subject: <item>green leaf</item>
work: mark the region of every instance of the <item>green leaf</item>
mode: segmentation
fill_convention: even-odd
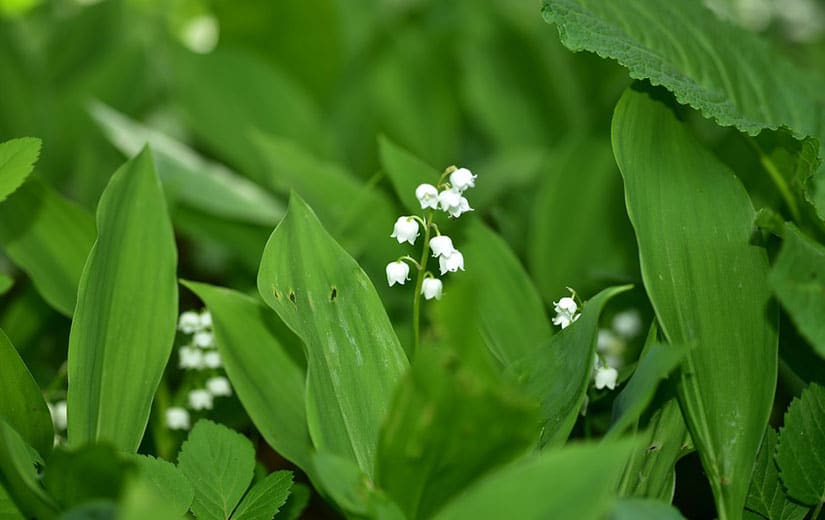
[[[305,343],[308,361],[307,414],[310,434],[316,447],[355,461],[365,474],[372,476],[380,424],[389,408],[393,390],[408,366],[406,357],[372,283],[358,265],[333,239],[321,225],[314,213],[298,194],[293,194],[286,217],[274,231],[266,246],[258,276],[258,290],[264,300]]]
[[[0,296],[4,295],[11,289],[14,284],[14,279],[4,273],[0,273]]]
[[[163,133],[142,125],[102,103],[94,102],[89,109],[90,113],[116,147],[127,156],[135,156],[147,142],[152,149],[158,173],[168,200],[180,201],[190,207],[212,215],[240,222],[272,226],[283,216],[285,209],[284,204],[255,183],[219,164],[206,160],[184,144],[177,141]]]
[[[0,240],[8,257],[30,277],[38,291],[49,304],[64,315],[71,316],[74,310],[77,296],[77,289],[83,267],[95,238],[95,224],[91,215],[79,206],[61,196],[36,178],[32,178],[0,205]]]
[[[224,520],[228,519],[243,496],[252,480],[255,462],[255,451],[250,441],[242,435],[226,427],[201,418],[195,425],[181,448],[178,457],[178,466],[194,487],[194,500],[191,506],[191,510],[199,520]]]
[[[133,464],[118,457],[117,453],[110,445],[86,445],[74,450],[60,448],[56,449],[49,459],[43,479],[44,486],[55,500],[66,510],[91,501],[104,499],[116,500],[133,468]]]
[[[291,471],[276,471],[254,485],[248,492],[232,515],[232,520],[271,520],[286,502],[293,484],[293,476]]]
[[[750,243],[755,212],[741,183],[727,167],[707,151],[664,103],[653,99],[650,94],[630,89],[620,99],[613,118],[613,145],[617,162],[624,178],[628,214],[636,232],[644,283],[664,335],[671,344],[695,344],[684,360],[679,376],[678,391],[681,406],[715,496],[719,518],[740,518],[751,472],[772,405],[777,373],[777,339],[775,311],[767,308],[769,293],[767,286],[768,259],[763,249]]]
[[[553,450],[519,464],[509,466],[485,478],[448,504],[434,519],[440,520],[517,518],[523,520],[558,518],[574,518],[578,520],[601,519],[609,511],[616,477],[632,446],[628,441],[597,444],[581,444]]]
[[[18,508],[28,517],[47,519],[55,517],[57,512],[57,505],[46,493],[40,484],[35,465],[42,462],[34,451],[22,438],[4,419],[0,418],[0,483],[14,500]]]
[[[388,176],[399,199],[411,215],[421,213],[421,207],[415,194],[416,187],[424,183],[434,185],[439,181],[440,172],[411,153],[396,144],[385,136],[381,135],[378,141],[382,168]]]
[[[295,483],[292,487],[291,492],[285,504],[279,513],[278,520],[296,520],[300,519],[309,503],[312,493],[309,486],[299,483]]]
[[[0,330],[0,396],[0,417],[43,457],[48,457],[54,442],[54,431],[50,414],[39,387],[4,331]]]
[[[166,496],[158,494],[156,487],[141,478],[131,482],[125,491],[117,509],[117,520],[144,520],[148,518],[155,520],[179,520],[189,518],[176,511],[177,504],[168,501]]]
[[[194,499],[194,489],[192,485],[180,469],[170,462],[147,455],[132,455],[126,459],[136,463],[139,477],[145,487],[155,496],[163,501],[167,510],[180,517],[184,515],[189,509]]]
[[[148,149],[119,169],[112,177],[100,200],[97,213],[98,237],[90,253],[79,284],[77,305],[69,339],[68,364],[68,439],[76,447],[87,442],[106,440],[122,451],[135,452],[143,436],[154,395],[170,355],[175,334],[177,311],[176,248],[162,192]]]
[[[2,485],[0,485],[0,520],[25,520],[25,518],[19,510],[12,499]]]
[[[746,508],[757,513],[770,520],[802,520],[808,512],[807,508],[789,499],[780,481],[778,469],[774,457],[778,440],[776,432],[770,426],[764,435],[754,468],[746,501]]]
[[[797,137],[818,136],[824,120],[822,107],[813,101],[818,97],[815,83],[754,33],[721,21],[699,2],[684,0],[663,2],[656,0],[628,0],[619,5],[608,0],[545,0],[543,12],[546,20],[557,25],[562,42],[573,51],[586,50],[617,61],[628,69],[632,79],[647,79],[672,91],[679,103],[690,105],[722,126],[733,126],[753,136],[765,129],[790,128]]]
[[[825,247],[804,235],[797,227],[789,223],[784,228],[784,242],[771,270],[769,280],[775,294],[800,332],[809,342],[820,356],[825,357],[825,322],[822,318],[825,313]]]
[[[32,171],[40,153],[41,143],[40,139],[34,138],[20,138],[0,143],[0,202],[4,201],[7,197],[20,187]]]
[[[231,290],[192,282],[182,282],[202,299],[212,314],[217,346],[227,374],[241,402],[267,443],[312,476],[311,455],[313,448],[307,427],[305,389],[305,370],[291,357],[284,341],[298,341],[267,308],[254,299]]]
[[[541,402],[541,424],[540,445],[562,445],[570,434],[583,404],[591,380],[597,339],[599,317],[606,303],[616,295],[629,290],[631,285],[604,289],[585,304],[580,317],[574,324],[559,332],[513,365],[509,371],[528,393]]]
[[[684,518],[676,508],[668,503],[657,500],[638,498],[624,498],[618,500],[610,516],[610,520],[684,520]]]
[[[782,481],[790,497],[806,505],[815,505],[825,502],[825,387],[812,383],[803,393],[801,397],[793,400],[785,415],[784,424],[780,431],[776,459]]]
[[[535,439],[536,409],[534,404],[501,383],[485,379],[453,353],[447,351],[424,350],[418,357],[396,392],[391,410],[382,428],[376,465],[376,479],[379,486],[389,494],[409,518],[428,518],[453,496],[482,476],[525,452]]]

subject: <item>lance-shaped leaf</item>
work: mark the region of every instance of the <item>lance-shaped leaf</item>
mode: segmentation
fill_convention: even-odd
[[[790,497],[806,505],[814,505],[825,503],[825,387],[812,383],[802,394],[801,398],[794,399],[786,412],[783,426],[780,432],[776,457],[782,481]]]
[[[761,515],[769,520],[801,520],[808,514],[808,508],[790,499],[787,495],[780,481],[779,472],[774,456],[778,440],[776,432],[770,426],[765,432],[754,469],[746,502],[746,508]]]
[[[614,153],[623,176],[628,214],[636,232],[644,283],[664,335],[673,344],[695,344],[683,362],[678,385],[680,403],[716,499],[719,518],[740,518],[754,461],[771,408],[776,381],[777,353],[776,312],[767,308],[769,293],[767,285],[768,260],[764,249],[749,242],[755,213],[745,189],[732,172],[700,144],[684,123],[680,122],[665,103],[653,99],[650,94],[631,89],[625,92],[616,109],[613,120]]]
[[[37,178],[32,178],[0,205],[0,240],[8,257],[30,277],[38,291],[49,304],[66,316],[71,316],[75,307],[78,283],[84,265],[95,238],[95,228],[94,219],[87,211],[61,196]]]
[[[394,389],[408,366],[408,361],[372,283],[358,265],[325,230],[314,213],[297,194],[293,194],[286,217],[274,231],[265,248],[258,277],[258,290],[264,300],[305,343],[308,363],[307,386],[307,415],[310,434],[317,448],[355,461],[365,474],[372,475],[380,425],[388,409]]]
[[[617,502],[610,516],[610,520],[685,520],[679,511],[668,502],[658,500],[638,498],[624,498]]]
[[[438,182],[440,174],[436,169],[382,135],[378,139],[381,164],[383,169],[387,174],[399,199],[411,214],[418,214],[422,211],[415,193],[416,188],[423,183],[434,185]]]
[[[32,170],[39,156],[41,145],[40,139],[30,137],[15,139],[0,143],[0,202],[20,187]]]
[[[0,417],[0,483],[12,498],[21,512],[25,513],[29,518],[52,518],[56,516],[58,506],[42,487],[39,481],[35,464],[42,461],[28,444],[22,438],[4,419]]]
[[[82,274],[78,291],[78,300],[69,340],[68,365],[68,437],[73,446],[104,440],[111,442],[120,450],[134,452],[140,443],[148,420],[152,400],[171,352],[175,331],[177,308],[176,252],[173,234],[161,188],[149,150],[145,151],[115,172],[101,198],[97,213],[98,235]]]

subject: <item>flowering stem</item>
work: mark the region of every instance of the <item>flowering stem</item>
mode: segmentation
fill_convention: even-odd
[[[414,293],[413,310],[413,318],[414,340],[413,357],[418,350],[420,341],[420,319],[421,293],[430,249],[429,245],[433,212],[428,210],[424,227],[424,245],[420,262],[419,261],[417,279]]]

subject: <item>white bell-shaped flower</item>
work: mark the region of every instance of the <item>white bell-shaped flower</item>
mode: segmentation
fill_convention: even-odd
[[[444,211],[449,213],[456,210],[460,207],[462,195],[456,189],[447,189],[440,192],[438,196],[439,207]]]
[[[440,235],[430,239],[429,244],[433,254],[433,257],[448,256],[455,252],[456,250],[450,237],[444,235]]]
[[[203,359],[203,365],[208,368],[220,368],[222,365],[220,354],[216,351],[209,351],[204,354]]]
[[[67,429],[67,402],[64,400],[55,402],[54,404],[47,404],[53,423],[55,430],[62,431]]]
[[[189,392],[188,395],[188,404],[191,409],[196,410],[213,409],[213,395],[208,391],[204,389],[197,389]]]
[[[185,370],[190,369],[199,370],[204,368],[204,358],[202,351],[196,348],[184,346],[179,348],[179,360],[178,367]]]
[[[189,412],[185,408],[179,407],[170,407],[165,412],[166,427],[172,430],[189,430],[191,425]]]
[[[474,210],[469,206],[469,202],[466,198],[462,196],[457,207],[452,208],[448,211],[451,217],[456,218],[460,217],[461,214],[472,211]]]
[[[421,184],[416,188],[415,195],[419,202],[422,209],[432,208],[433,209],[437,209],[438,203],[438,191],[436,187],[430,184]]]
[[[615,315],[612,321],[612,327],[618,335],[625,339],[629,339],[635,337],[641,332],[642,326],[642,321],[639,311],[635,309],[629,309]]]
[[[428,277],[423,280],[422,285],[421,294],[423,294],[426,300],[436,299],[440,299],[442,295],[443,289],[443,285],[441,280],[436,278]]]
[[[464,168],[459,168],[451,173],[449,179],[451,186],[460,192],[464,192],[466,189],[474,187],[477,176],[472,174],[471,170]]]
[[[232,391],[230,383],[226,377],[220,376],[216,376],[206,380],[206,389],[214,396],[228,396],[232,395]]]
[[[214,346],[214,336],[212,332],[206,331],[200,331],[195,333],[192,339],[194,345],[200,348],[208,348]]]
[[[595,385],[596,389],[602,389],[606,387],[610,390],[614,389],[616,385],[618,376],[618,372],[615,368],[602,366],[596,369],[595,380]]]
[[[439,256],[439,264],[440,272],[442,275],[448,272],[455,272],[459,270],[464,271],[464,259],[462,253],[455,249],[449,256]]]
[[[552,320],[553,324],[559,326],[564,329],[574,322],[580,317],[580,313],[577,314],[578,306],[573,298],[569,297],[563,297],[558,302],[554,302],[554,309],[557,314]]]
[[[393,231],[390,236],[397,239],[398,243],[408,242],[412,246],[419,235],[419,223],[413,218],[409,216],[403,216],[398,218],[395,223]]]
[[[211,314],[207,309],[201,312],[199,317],[200,323],[200,327],[203,329],[210,329],[212,326],[212,318]]]
[[[191,334],[201,329],[201,320],[198,313],[191,311],[187,311],[180,314],[178,325],[178,329],[185,334]]]
[[[397,283],[400,285],[404,285],[409,278],[409,274],[410,270],[409,265],[402,261],[390,262],[386,267],[386,273],[388,282],[390,287]]]

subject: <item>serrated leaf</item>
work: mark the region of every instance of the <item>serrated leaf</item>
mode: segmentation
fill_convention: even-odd
[[[302,517],[304,511],[308,505],[312,493],[309,486],[299,483],[295,483],[292,487],[291,492],[285,504],[279,513],[278,520],[297,520]]]
[[[603,518],[610,508],[615,480],[632,446],[628,440],[598,444],[581,444],[548,451],[541,455],[515,465],[511,465],[483,479],[447,505],[434,519],[441,520],[517,518],[521,520],[538,520],[552,518],[586,520]]]
[[[789,223],[784,226],[784,242],[771,270],[769,279],[772,289],[798,329],[820,356],[825,358],[825,322],[822,318],[825,314],[825,247],[804,235],[797,227]]]
[[[624,179],[628,214],[636,232],[644,283],[664,335],[670,343],[695,344],[682,364],[677,387],[681,406],[715,496],[719,517],[740,518],[751,471],[772,405],[777,374],[777,336],[774,312],[767,307],[769,296],[767,284],[768,261],[765,250],[750,243],[755,212],[745,189],[732,172],[698,142],[685,124],[679,121],[664,102],[655,100],[650,94],[629,88],[618,103],[613,120],[613,150]]]
[[[108,441],[121,451],[135,452],[143,436],[154,395],[170,355],[175,334],[178,304],[175,242],[160,184],[148,149],[116,171],[100,199],[97,212],[98,237],[90,253],[79,284],[77,305],[69,339],[68,364],[68,440],[74,447],[89,442]]]
[[[38,291],[49,304],[64,315],[71,316],[76,304],[77,288],[84,265],[95,238],[95,221],[88,212],[59,194],[38,179],[32,178],[0,205],[0,240],[8,257],[30,277]]]
[[[57,514],[58,506],[54,501],[45,491],[40,484],[35,465],[43,462],[36,453],[4,419],[0,417],[0,483],[12,498],[17,506],[27,517],[38,518],[53,518]]]
[[[535,441],[536,405],[501,382],[483,377],[454,353],[446,350],[424,350],[417,357],[413,366],[396,391],[391,410],[382,428],[376,465],[376,483],[391,496],[409,518],[429,518],[453,496],[479,478],[523,453]]]
[[[825,502],[825,387],[813,383],[803,392],[801,397],[793,400],[785,415],[783,427],[780,431],[776,459],[782,482],[792,498],[804,504],[813,506]]]
[[[194,489],[192,485],[180,469],[170,462],[147,455],[132,455],[126,459],[136,463],[138,476],[147,490],[153,495],[163,501],[167,510],[175,515],[182,516],[189,510],[194,498]]]
[[[769,520],[803,520],[809,509],[789,499],[779,479],[779,472],[774,457],[778,440],[776,432],[770,426],[764,435],[754,468],[746,501],[746,508],[755,512]]]
[[[116,500],[134,468],[132,463],[120,458],[112,447],[104,444],[94,445],[89,444],[76,449],[57,448],[52,454],[42,480],[47,492],[65,509],[73,508],[88,502],[100,500]]]
[[[191,510],[199,520],[225,520],[229,518],[246,491],[253,477],[255,461],[255,451],[250,441],[242,435],[226,427],[201,418],[195,425],[181,448],[178,457],[178,466],[194,487],[194,499],[191,506]]]
[[[236,509],[231,518],[235,520],[271,520],[286,502],[293,484],[292,471],[279,471],[270,474],[251,488]]]
[[[270,446],[312,476],[311,455],[313,448],[306,423],[305,370],[292,358],[285,341],[300,341],[259,301],[232,290],[193,282],[182,282],[203,300],[212,315],[217,346],[227,374],[241,402],[263,437]]]
[[[617,61],[628,69],[632,78],[647,79],[672,91],[680,103],[692,106],[722,126],[734,126],[754,136],[764,129],[790,128],[797,137],[819,136],[824,120],[822,106],[814,102],[817,96],[813,81],[754,33],[721,21],[699,2],[688,0],[630,0],[617,4],[608,0],[545,0],[543,12],[546,20],[557,25],[562,42],[573,51],[586,50]]]
[[[0,396],[0,416],[29,444],[44,458],[48,457],[54,442],[54,431],[50,414],[40,389],[14,346],[4,332],[0,328]]]
[[[593,361],[595,356],[599,317],[606,303],[616,295],[629,290],[632,286],[621,286],[605,289],[585,303],[580,318],[572,325],[556,334],[542,345],[511,366],[510,372],[529,394],[541,402],[540,435],[540,446],[550,445],[554,446],[563,444],[570,434],[582,406],[592,377]]]
[[[682,514],[673,506],[666,502],[651,499],[635,498],[625,498],[618,500],[613,510],[610,515],[610,520],[684,520]]]
[[[20,187],[31,172],[39,156],[41,145],[40,139],[27,137],[15,139],[0,143],[0,202],[4,201],[7,197]]]
[[[321,225],[314,213],[298,195],[293,193],[287,215],[274,231],[266,246],[258,276],[258,289],[262,298],[305,343],[308,361],[307,414],[310,434],[317,449],[339,455],[355,462],[368,477],[372,475],[380,425],[389,408],[392,392],[408,366],[407,359],[372,283],[358,265],[333,239]]]

